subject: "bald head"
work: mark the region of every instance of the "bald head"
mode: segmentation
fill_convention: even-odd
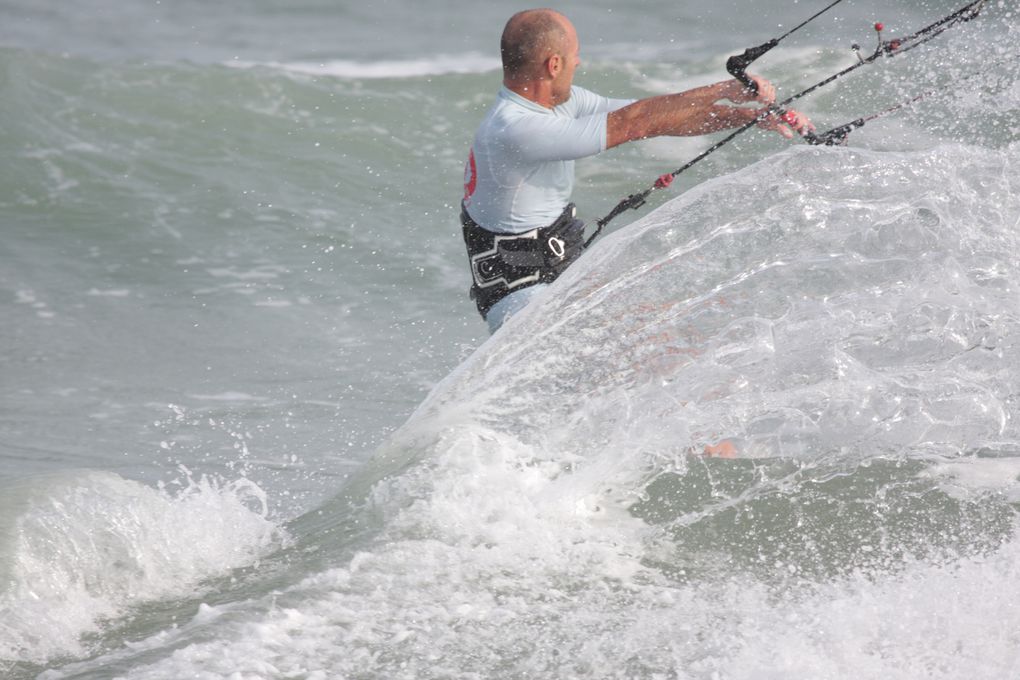
[[[570,24],[566,17],[552,9],[533,9],[520,12],[512,16],[505,26],[501,41],[501,49],[504,77],[514,79],[532,76],[540,70],[545,60],[554,54],[563,54],[568,46],[568,28]]]

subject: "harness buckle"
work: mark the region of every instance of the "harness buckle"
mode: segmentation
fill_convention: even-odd
[[[563,258],[565,254],[565,241],[557,237],[553,236],[548,239],[547,244],[553,255],[557,258]]]

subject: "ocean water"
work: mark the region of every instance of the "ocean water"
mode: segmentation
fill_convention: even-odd
[[[910,53],[870,65],[798,103],[823,130],[931,91],[925,100],[855,131],[847,148],[816,148],[752,130],[682,175],[640,212],[628,213],[544,296],[491,337],[466,294],[469,281],[457,218],[466,149],[499,84],[497,38],[515,4],[229,0],[219,3],[0,0],[0,677],[16,679],[781,678],[1020,678],[1020,14],[1015,0],[988,1],[981,17]],[[726,57],[781,33],[825,4],[723,1],[708,5],[645,1],[560,4],[580,30],[583,65],[576,82],[606,95],[640,97],[722,80]],[[890,35],[909,32],[956,8],[949,0],[840,5],[754,65],[788,95],[854,62],[849,43],[873,44],[872,21],[884,21]],[[580,215],[591,221],[709,146],[715,138],[646,140],[577,164]],[[702,455],[720,442],[732,446],[732,458]]]

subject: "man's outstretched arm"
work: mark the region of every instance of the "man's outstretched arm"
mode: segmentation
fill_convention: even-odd
[[[774,103],[775,91],[770,82],[752,75],[758,85],[758,94],[751,93],[739,81],[731,80],[692,89],[681,93],[656,96],[640,100],[607,115],[607,149],[627,142],[659,136],[696,136],[741,126],[755,119],[761,110],[719,104],[720,99],[737,103],[748,103],[754,101],[767,105]],[[764,128],[776,131],[789,139],[793,132],[773,115],[764,119],[760,124]],[[792,110],[785,121],[798,131],[813,128],[808,119]]]

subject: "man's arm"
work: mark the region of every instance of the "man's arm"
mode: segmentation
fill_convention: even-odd
[[[637,100],[631,99],[607,98],[575,85],[572,89],[568,104],[577,108],[572,115],[579,118],[614,111],[636,102]]]
[[[759,92],[757,96],[747,90],[739,81],[731,80],[697,88],[681,93],[658,96],[640,100],[607,115],[607,149],[631,141],[664,135],[679,136],[696,136],[741,126],[753,120],[760,114],[760,110],[717,104],[719,100],[725,99],[737,103],[756,101],[768,105],[774,101],[774,87],[767,81],[754,77],[759,86]],[[789,129],[772,116],[762,121],[762,127],[775,130],[787,137],[793,136]],[[798,130],[814,128],[807,119],[796,112],[792,112],[787,122]]]

